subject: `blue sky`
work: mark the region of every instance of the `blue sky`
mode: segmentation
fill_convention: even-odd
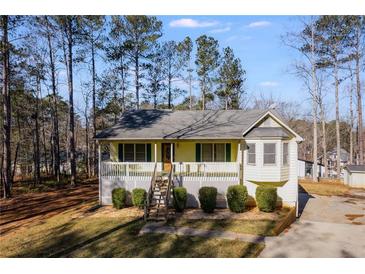
[[[248,92],[256,94],[263,93],[267,94],[272,93],[276,98],[280,98],[288,100],[296,100],[297,96],[301,89],[301,85],[296,78],[288,73],[288,71],[294,59],[298,57],[294,51],[284,46],[279,37],[284,34],[289,30],[294,30],[293,27],[298,24],[294,17],[265,16],[193,16],[189,17],[183,16],[163,16],[159,18],[163,21],[164,31],[163,40],[182,40],[185,36],[189,36],[194,40],[201,35],[205,34],[213,37],[218,40],[221,48],[229,46],[233,49],[236,56],[240,58],[247,73],[247,81],[246,85]]]
[[[310,100],[301,80],[290,72],[294,62],[302,58],[299,53],[283,44],[280,37],[290,31],[299,31],[301,27],[300,18],[296,16],[157,16],[163,23],[163,35],[160,41],[171,40],[181,41],[188,35],[194,40],[201,35],[205,34],[213,37],[218,40],[221,48],[229,46],[233,49],[236,56],[240,58],[247,73],[246,88],[249,100],[262,94],[266,97],[272,96],[276,99],[283,101],[290,101],[299,103],[301,108],[300,112],[304,115],[310,113]],[[326,98],[329,119],[334,119],[334,90],[329,81],[329,92]],[[80,79],[89,78],[87,74],[82,73],[75,80],[75,101],[80,110],[83,104],[81,93],[78,86]],[[341,105],[341,116],[345,117],[349,113],[348,100],[348,95],[343,91],[344,83],[340,89]],[[187,89],[187,84],[179,80],[175,85]],[[98,59],[98,73],[101,73],[103,66],[102,61]],[[65,84],[61,89],[61,94],[67,97],[67,90]],[[193,93],[199,96],[199,89],[196,82]],[[193,61],[195,57],[196,46],[194,42]],[[179,102],[183,98],[179,98],[175,103]],[[135,91],[132,87],[131,92]]]

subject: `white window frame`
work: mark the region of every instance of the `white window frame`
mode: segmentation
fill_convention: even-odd
[[[266,142],[264,143],[263,144],[263,165],[266,166],[276,166],[278,161],[277,160],[277,143],[275,142]],[[265,148],[265,144],[274,144],[275,148],[275,155],[274,160],[275,158],[275,163],[265,163]],[[271,153],[270,153],[269,154],[273,154]],[[266,153],[267,154],[269,153]]]
[[[255,166],[257,162],[257,144],[255,143],[247,143],[247,147],[250,147],[250,145],[254,145],[255,147],[255,151],[254,156],[255,154],[255,159],[254,163],[250,163],[249,160],[249,153],[250,155],[248,148],[247,151],[247,163],[248,165],[252,165]],[[253,154],[252,152],[251,154]]]
[[[289,164],[289,159],[290,158],[289,154],[290,156],[289,151],[289,142],[283,142],[282,149],[282,165],[284,166],[288,166]],[[284,161],[285,157],[284,150],[285,145],[287,145],[287,151],[286,164]]]
[[[139,163],[136,160],[136,146],[137,144],[141,144],[144,145],[145,149],[144,147],[145,153],[144,162],[147,162],[147,143],[124,143],[122,144],[123,146],[123,163],[125,160],[125,154],[126,150],[125,149],[125,145],[133,145],[133,161],[131,162],[135,163],[133,162]]]
[[[224,150],[224,161],[222,162],[227,162],[226,159],[226,143],[201,143],[200,149],[201,157],[201,161],[204,162],[203,159],[203,145],[207,145],[207,144],[212,146],[212,159],[213,161],[211,162],[215,162],[222,163],[217,161],[215,159],[215,144],[223,144]]]

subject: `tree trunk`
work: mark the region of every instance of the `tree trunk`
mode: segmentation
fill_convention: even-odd
[[[2,168],[3,172],[4,188],[4,198],[11,198],[11,189],[12,185],[11,174],[11,114],[11,106],[9,90],[9,55],[8,32],[8,16],[4,15],[1,19],[2,19],[3,31],[2,43],[3,63],[3,143],[3,164]]]
[[[356,86],[357,102],[358,130],[358,137],[359,159],[359,164],[364,164],[364,143],[363,137],[364,135],[363,130],[362,103],[362,96],[361,92],[360,75],[360,67],[361,51],[360,47],[361,43],[361,32],[359,28],[357,38],[357,51],[355,60],[356,66],[355,70],[356,76]]]
[[[172,76],[170,72],[168,74],[168,109],[171,109],[171,98],[172,100],[171,88]]]
[[[189,63],[189,70],[188,68],[189,76],[189,109],[192,110],[192,74],[191,76],[192,69],[190,67],[190,60]]]
[[[53,167],[53,171],[58,183],[60,183],[60,147],[59,136],[58,113],[57,101],[56,78],[56,73],[53,48],[50,32],[47,36],[50,64],[51,75],[52,89],[52,99],[53,109],[52,113],[53,129],[53,148],[52,152],[54,157],[53,162],[54,163]]]
[[[39,101],[40,83],[40,79],[38,75],[36,77],[36,90],[37,88],[36,95],[36,100],[34,118],[35,122],[34,135],[34,174],[34,185],[36,185],[40,183],[40,159],[39,138]]]
[[[353,94],[352,78],[351,81],[351,85],[349,89],[350,101],[350,133],[349,131],[350,137],[350,164],[353,164],[353,158],[354,160],[353,153],[354,149],[353,148],[353,127],[354,122],[353,107],[352,108],[353,103],[353,99],[352,92]]]
[[[327,147],[326,128],[326,124],[324,112],[324,107],[322,102],[321,107],[321,115],[322,133],[322,144],[323,154],[324,172],[324,177],[328,178],[328,168],[327,151]]]
[[[92,132],[93,140],[93,175],[97,176],[98,172],[97,166],[98,168],[97,155],[96,134],[96,78],[95,57],[95,52],[94,43],[92,40],[91,46],[91,50],[92,70],[92,106],[93,126],[93,134]]]
[[[340,133],[340,126],[339,107],[339,86],[338,73],[337,60],[334,65],[335,88],[335,92],[336,112],[336,147],[337,155],[336,168],[337,178],[340,178],[341,168],[341,152]]]
[[[316,73],[315,58],[314,53],[315,49],[314,40],[314,27],[312,23],[311,34],[311,63],[312,85],[312,104],[313,126],[313,172],[312,177],[314,182],[318,182],[318,171],[317,160],[318,156],[317,129],[317,98],[318,94],[317,89],[317,82]]]
[[[139,107],[139,57],[137,52],[135,55],[135,77],[136,93],[136,109],[139,109],[140,105]]]
[[[71,178],[71,185],[74,186],[76,179],[76,159],[75,142],[74,119],[74,113],[73,90],[73,42],[72,19],[68,19],[67,22],[68,41],[67,45],[68,49],[68,79],[69,101],[69,134],[70,156]]]
[[[85,111],[85,125],[86,123],[85,130],[85,135],[86,153],[86,168],[87,178],[90,178],[90,171],[91,173],[90,167],[90,163],[89,146],[89,122],[88,118],[87,109]]]
[[[42,136],[43,142],[42,140],[43,146],[43,151],[44,163],[46,171],[46,174],[49,175],[49,170],[47,156],[48,154],[46,142],[45,125],[45,120],[44,111],[41,111],[42,119]],[[40,85],[40,98],[42,98],[41,87]]]

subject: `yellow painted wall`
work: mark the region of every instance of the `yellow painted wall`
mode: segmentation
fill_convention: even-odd
[[[189,141],[185,140],[183,141],[179,141],[175,142],[175,162],[195,162],[195,147],[196,143],[231,143],[231,161],[234,162],[237,160],[238,141],[221,140],[213,141]],[[106,144],[110,143],[110,153],[111,161],[118,161],[118,144],[123,143],[151,143],[151,157],[152,161],[155,161],[155,142],[157,145],[157,161],[160,162],[161,160],[161,153],[162,143],[169,143],[169,141],[109,141],[103,141],[99,143]]]

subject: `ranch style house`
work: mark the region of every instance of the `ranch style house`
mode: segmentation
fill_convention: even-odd
[[[188,193],[187,207],[199,207],[198,196],[199,188],[203,186],[215,186],[218,191],[217,206],[226,207],[226,201],[225,197],[228,186],[236,184],[246,185],[249,196],[255,197],[255,190],[258,185],[272,185],[277,187],[279,201],[284,205],[291,206],[297,206],[298,196],[298,145],[303,139],[295,132],[289,126],[275,109],[261,110],[252,110],[215,110],[193,111],[153,110],[135,110],[125,112],[117,124],[98,133],[96,137],[99,145],[99,198],[102,205],[111,205],[111,193],[114,188],[122,187],[131,192],[135,188],[143,188],[152,196],[151,189],[156,179],[164,176],[171,181],[171,186],[182,186],[186,188]]]

